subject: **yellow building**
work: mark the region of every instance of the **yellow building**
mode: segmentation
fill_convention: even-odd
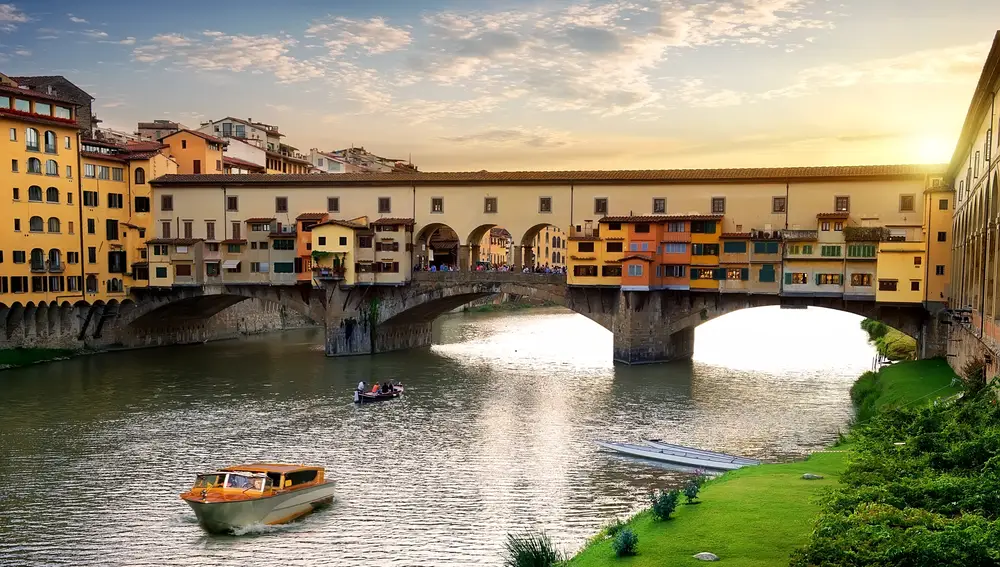
[[[361,263],[358,253],[358,243],[357,233],[369,230],[366,219],[362,218],[354,221],[331,219],[312,226],[310,230],[311,240],[313,274],[314,280],[339,282],[345,286],[352,286],[356,284],[356,265]]]
[[[567,253],[568,269],[566,278],[569,285],[620,287],[622,280],[622,260],[625,254],[624,248],[627,237],[627,230],[621,222],[605,222],[603,218],[595,229],[590,223],[582,225],[578,231],[574,226],[567,240]]]
[[[226,141],[198,131],[182,129],[165,136],[160,141],[169,148],[168,154],[177,164],[179,174],[220,174],[224,172],[223,157],[223,151],[227,143]]]
[[[312,164],[308,157],[300,153],[297,148],[281,143],[276,145],[270,144],[266,152],[266,172],[269,174],[309,174],[312,168]]]
[[[487,231],[480,240],[479,247],[479,261],[489,263],[492,267],[510,265],[513,259],[510,254],[512,243],[512,239],[510,234],[506,229],[495,227]]]
[[[876,300],[880,302],[899,303],[922,303],[925,299],[924,281],[926,265],[926,245],[923,239],[923,228],[918,226],[889,228],[887,240],[879,243],[877,254],[877,278]]]
[[[0,223],[4,228],[0,233],[0,304],[74,301],[81,298],[83,283],[80,259],[78,196],[77,181],[78,129],[75,103],[62,98],[20,87],[6,76],[0,75],[0,127],[3,132],[0,145],[3,162],[0,166],[0,183],[11,202],[0,207]]]
[[[953,240],[952,231],[954,200],[954,192],[942,183],[930,187],[925,193],[924,219],[922,225],[926,227],[928,244],[925,277],[925,302],[947,304],[951,272],[951,261]]]
[[[566,234],[557,227],[549,225],[539,231],[533,242],[532,251],[535,264],[541,267],[562,268],[566,266],[567,245]]]
[[[690,222],[691,238],[691,247],[690,290],[718,290],[720,286],[720,240],[723,217],[719,215],[694,216]]]

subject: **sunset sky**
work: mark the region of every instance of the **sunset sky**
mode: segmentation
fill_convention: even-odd
[[[411,158],[423,170],[614,169],[948,162],[989,45],[1000,23],[1000,3],[977,0],[668,0],[488,2],[481,0],[241,0],[149,2],[22,0],[0,5],[0,72],[12,75],[64,75],[96,97],[95,110],[108,126],[133,132],[137,120],[172,119],[196,127],[200,121],[232,115],[279,125],[288,142],[304,151],[359,146],[388,157]]]

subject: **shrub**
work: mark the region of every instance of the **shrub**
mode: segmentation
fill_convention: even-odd
[[[852,386],[850,392],[850,396],[856,408],[856,421],[862,423],[868,421],[876,412],[875,403],[879,395],[880,391],[878,376],[875,372],[867,371],[862,374]]]
[[[548,537],[544,532],[528,532],[520,534],[508,534],[505,546],[505,554],[504,567],[552,567],[563,559]]]
[[[609,537],[615,537],[620,531],[622,529],[626,527],[626,523],[620,519],[616,518],[608,523],[603,530],[604,534]]]
[[[671,514],[675,511],[679,500],[680,493],[676,490],[662,491],[652,493],[650,496],[651,507],[654,517],[660,520],[665,520],[669,519]]]
[[[700,489],[700,483],[696,480],[693,479],[687,482],[683,490],[687,503],[688,504],[693,504],[697,500]]]
[[[861,321],[861,328],[867,332],[870,341],[874,341],[885,336],[889,330],[888,326],[876,320],[866,318]]]
[[[616,535],[612,543],[612,547],[615,552],[617,557],[622,557],[635,555],[638,541],[638,537],[634,531],[628,527],[624,527]]]
[[[960,378],[963,383],[965,391],[971,394],[977,394],[986,387],[986,378],[985,380],[986,366],[985,361],[981,358],[976,357],[968,361],[961,369]]]

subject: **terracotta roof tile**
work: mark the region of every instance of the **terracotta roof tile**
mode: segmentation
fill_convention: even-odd
[[[722,169],[625,170],[615,171],[578,171],[432,172],[314,174],[290,174],[277,176],[184,174],[166,175],[153,180],[156,185],[207,185],[224,183],[228,185],[264,185],[269,186],[292,185],[331,186],[484,183],[594,183],[598,184],[633,183],[765,182],[800,180],[807,181],[838,179],[874,179],[920,177],[929,174],[940,174],[944,169],[943,165],[889,165]]]
[[[635,259],[651,262],[653,261],[652,257],[644,255],[638,254],[630,254],[621,258],[621,261],[625,261]]]
[[[296,217],[296,220],[321,220],[326,219],[329,213],[317,212],[306,212],[302,213]]]
[[[202,241],[201,239],[193,239],[177,238],[173,239],[169,238],[156,238],[158,239],[147,240],[146,245],[171,245],[190,246]]]
[[[88,158],[92,159],[113,161],[120,162],[127,162],[125,155],[113,154],[107,154],[96,152],[80,151],[79,154],[82,158]]]
[[[373,220],[373,224],[378,226],[395,225],[409,226],[413,226],[415,223],[414,219],[410,218],[395,218],[387,217],[385,218],[380,218],[374,221]]]
[[[367,225],[356,223],[349,221],[337,219],[330,219],[313,226],[310,230],[320,226],[329,225],[336,225],[354,229],[360,229],[364,230],[369,229]]]
[[[237,158],[224,156],[222,161],[225,164],[233,165],[250,169],[254,169],[264,171],[265,167],[258,164]]]
[[[247,244],[247,240],[245,239],[228,239],[220,242],[220,244],[227,244],[225,245],[236,244],[243,245]]]
[[[725,232],[721,234],[721,238],[738,239],[748,239],[751,237],[751,233],[747,232],[733,232],[727,233]]]
[[[244,221],[246,223],[269,223],[274,221],[277,219],[274,217],[252,217],[254,218],[249,218]]]
[[[34,98],[63,103],[75,107],[80,105],[78,103],[70,99],[55,95],[51,95],[34,89],[26,89],[0,84],[0,92],[19,94],[27,98]],[[18,79],[11,77],[16,82],[20,82]],[[22,76],[22,80],[28,78]]]
[[[294,231],[291,232],[273,232],[269,233],[268,238],[294,238],[298,234]]]
[[[637,223],[660,223],[683,220],[720,220],[725,216],[720,214],[671,214],[667,215],[649,215],[627,216],[607,216],[600,219],[598,223]]]
[[[63,119],[38,115],[31,113],[19,111],[12,109],[0,109],[0,116],[9,116],[21,121],[49,125],[77,128],[78,124],[77,121],[72,119]]]
[[[850,215],[849,212],[827,212],[825,213],[819,213],[815,216],[819,219],[848,219]]]
[[[182,129],[172,132],[160,139],[161,141],[181,133],[188,133],[204,139],[208,141],[222,145],[226,145],[229,143],[224,140],[195,130],[185,129]]]

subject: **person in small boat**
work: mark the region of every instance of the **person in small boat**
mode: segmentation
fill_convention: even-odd
[[[371,391],[371,393],[376,394],[379,392],[380,386],[380,385],[376,383],[373,387]]]
[[[365,392],[367,388],[365,383],[364,381],[360,381],[358,385],[357,389],[362,392]]]

